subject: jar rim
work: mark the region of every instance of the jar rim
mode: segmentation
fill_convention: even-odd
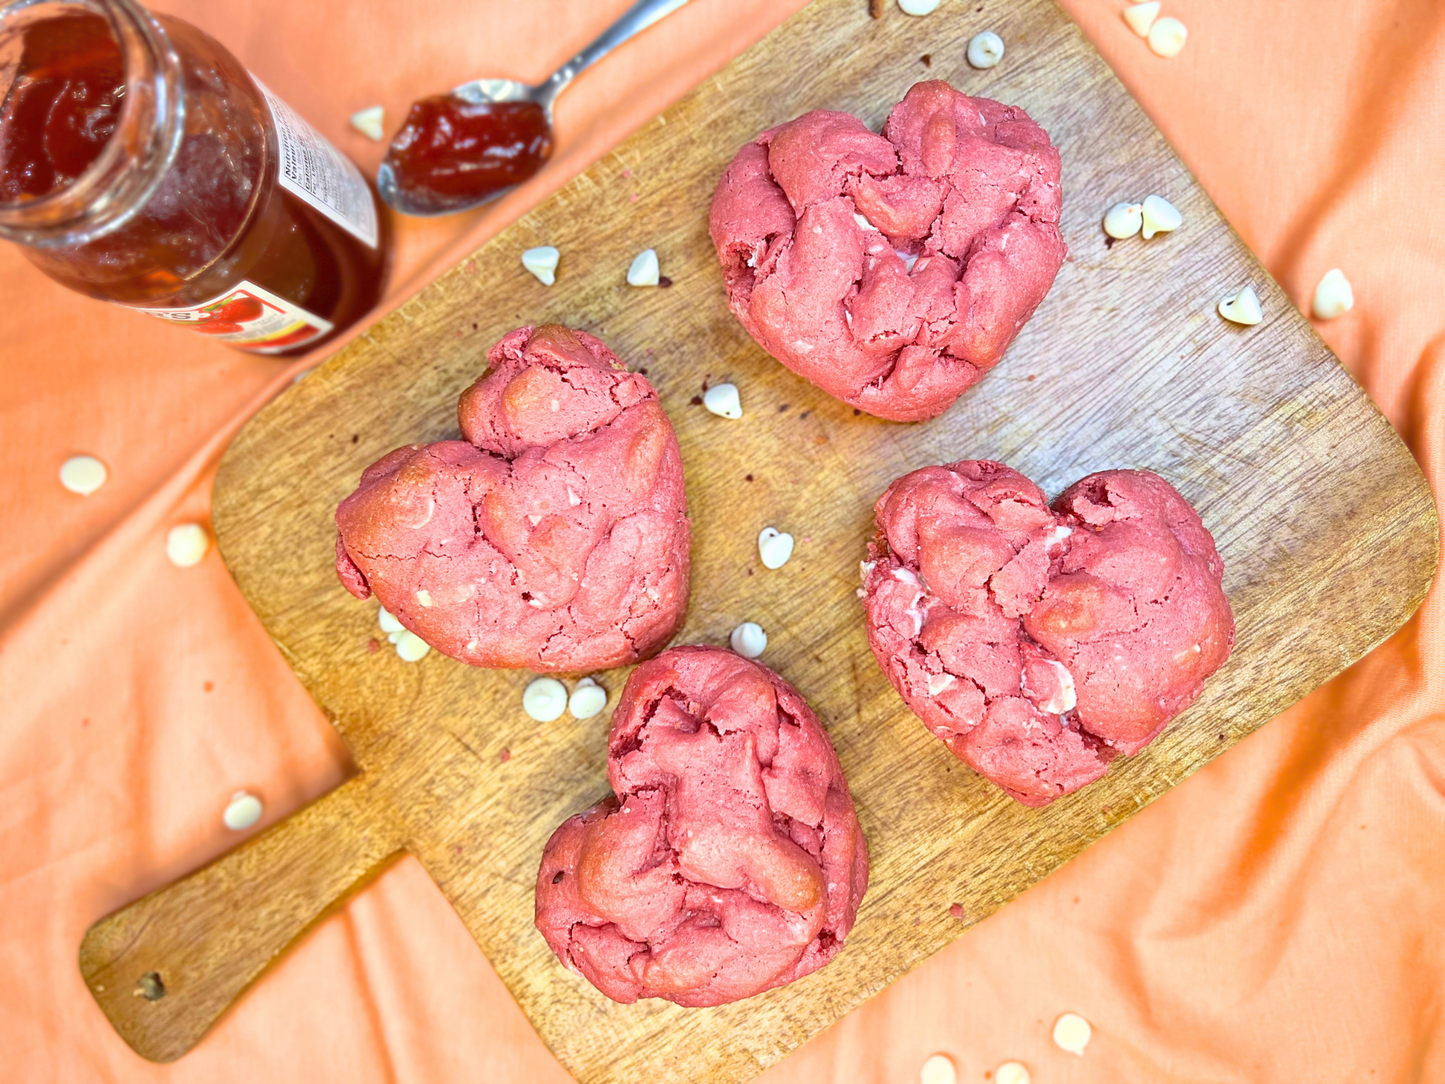
[[[47,246],[84,244],[122,227],[135,216],[155,192],[176,157],[184,131],[184,99],[178,54],[161,24],[134,0],[0,0],[0,37],[36,21],[84,10],[104,17],[120,50],[126,89],[116,128],[96,158],[75,179],[44,195],[15,202],[0,201],[0,237],[25,244]]]

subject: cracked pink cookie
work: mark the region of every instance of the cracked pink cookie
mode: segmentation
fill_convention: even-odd
[[[916,84],[893,110],[880,136],[851,114],[818,110],[767,131],[739,151],[719,182],[710,211],[710,232],[722,265],[730,309],[765,351],[830,394],[870,414],[896,421],[919,421],[939,414],[996,363],[1047,293],[1067,252],[1058,227],[1062,199],[1060,157],[1045,131],[1021,109],[960,93],[941,80]]]
[[[893,482],[874,508],[880,533],[863,568],[869,642],[880,664],[911,710],[960,758],[1025,805],[1039,806],[1102,777],[1113,755],[1138,752],[1199,695],[1205,680],[1227,660],[1234,642],[1234,618],[1221,584],[1224,569],[1211,536],[1191,506],[1164,480],[1151,472],[1122,470],[1093,474],[1071,486],[1049,507],[1041,490],[1021,474],[995,461],[965,461],[915,471]]]
[[[688,594],[690,534],[681,461],[675,434],[648,380],[626,370],[609,348],[591,335],[554,325],[513,331],[491,348],[489,370],[459,398],[458,412],[463,439],[399,448],[367,468],[357,489],[336,512],[338,577],[355,597],[373,594],[401,623],[439,651],[472,665],[553,672],[599,669],[636,661],[659,650],[683,619]]]
[[[607,773],[615,796],[562,823],[545,847],[536,885],[536,925],[560,960],[616,1002],[656,996],[689,1007],[723,1005],[793,981],[824,966],[843,945],[867,886],[868,854],[846,782],[829,738],[802,697],[777,674],[728,650],[682,646],[665,652],[633,671],[612,719]]]

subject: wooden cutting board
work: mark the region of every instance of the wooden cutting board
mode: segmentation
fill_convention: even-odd
[[[306,686],[352,747],[360,775],[205,869],[97,923],[80,950],[85,980],[123,1038],[148,1059],[181,1056],[274,958],[349,892],[404,850],[422,861],[552,1051],[585,1084],[643,1079],[740,1080],[751,1076],[894,980],[1391,634],[1421,602],[1436,565],[1437,523],[1429,489],[1405,447],[1242,243],[1083,36],[1048,0],[948,4],[929,19],[868,18],[863,0],[819,0],[256,416],[227,453],[215,487],[214,520],[221,551],[247,597]],[[738,621],[757,620],[771,637],[764,660],[800,689],[832,732],[873,854],[871,886],[844,953],[813,977],[732,1006],[690,1011],[659,1002],[615,1005],[559,965],[533,927],[533,879],[544,843],[558,822],[604,796],[606,716],[536,725],[520,709],[527,674],[475,670],[434,653],[415,665],[367,646],[378,635],[376,603],[352,600],[333,575],[333,510],[367,464],[399,444],[456,436],[455,397],[482,370],[486,348],[515,325],[557,321],[595,332],[656,385],[681,439],[694,532],[693,601],[679,642],[723,643]],[[1239,646],[1198,703],[1142,754],[1119,761],[1105,779],[1040,811],[1023,808],[961,765],[903,706],[870,655],[855,589],[876,495],[899,473],[969,456],[1003,459],[1054,492],[1094,469],[1148,466],[1171,480],[1196,506],[1220,545]],[[1063,150],[1069,263],[1004,362],[940,420],[908,427],[856,416],[764,356],[729,315],[706,227],[707,203],[724,164],[753,133],[817,106],[851,110],[876,128],[912,83],[928,76],[1026,107]],[[1156,191],[1184,213],[1176,234],[1106,246],[1098,221],[1107,205]],[[1215,303],[1248,282],[1260,292],[1267,320],[1248,330],[1221,321]],[[714,418],[693,402],[706,380],[739,385],[747,414],[738,422]],[[962,59],[969,36],[989,27],[1003,35],[1008,55],[995,71],[973,72]],[[755,537],[769,523],[798,537],[797,555],[778,572],[759,567]],[[563,251],[557,285],[545,289],[519,266],[520,251],[542,243]],[[633,254],[654,246],[671,289],[630,289],[623,280]],[[602,675],[614,706],[625,671]]]

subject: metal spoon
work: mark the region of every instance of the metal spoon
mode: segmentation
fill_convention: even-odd
[[[689,0],[639,0],[595,40],[539,85],[535,86],[508,79],[480,79],[455,87],[451,95],[470,103],[533,101],[542,106],[550,126],[554,101],[576,76],[635,35],[684,5]],[[424,194],[407,193],[399,187],[389,165],[383,162],[377,172],[377,190],[382,199],[397,210],[408,215],[430,217],[466,211],[497,198],[515,186],[495,191],[470,203],[438,205],[428,202]]]

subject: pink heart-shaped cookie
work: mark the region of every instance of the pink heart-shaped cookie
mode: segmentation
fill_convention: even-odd
[[[799,693],[769,669],[726,650],[704,647],[674,648],[634,669],[612,719],[607,773],[615,796],[562,823],[546,845],[536,884],[536,925],[560,960],[617,1002],[657,996],[688,1007],[717,1005],[745,998],[812,973],[835,956],[852,927],[868,878],[867,849],[844,776],[828,737]]]
[[[992,461],[966,461],[914,471],[892,483],[875,506],[879,535],[863,568],[870,646],[909,707],[960,758],[1026,805],[1042,805],[1101,777],[1113,755],[1138,752],[1199,695],[1204,682],[1228,658],[1235,639],[1232,611],[1222,588],[1223,567],[1211,536],[1187,501],[1158,475],[1140,470],[1095,473],[1072,485],[1049,507],[1042,490],[1013,469]]]
[[[915,421],[938,415],[994,365],[1048,292],[1067,252],[1058,227],[1062,201],[1060,156],[1044,130],[1021,109],[960,93],[941,80],[916,84],[893,110],[880,136],[848,113],[817,110],[763,133],[740,150],[719,181],[711,207],[709,230],[723,268],[730,309],[757,342],[784,365],[850,405],[888,420]]]
[[[598,669],[635,661],[656,651],[674,634],[684,615],[688,591],[690,535],[680,454],[673,430],[648,380],[626,368],[604,344],[588,334],[555,325],[514,330],[489,351],[490,369],[460,397],[458,413],[464,439],[397,449],[366,469],[358,488],[337,509],[337,575],[351,593],[363,599],[372,594],[410,630],[443,653],[473,665],[555,671]]]

